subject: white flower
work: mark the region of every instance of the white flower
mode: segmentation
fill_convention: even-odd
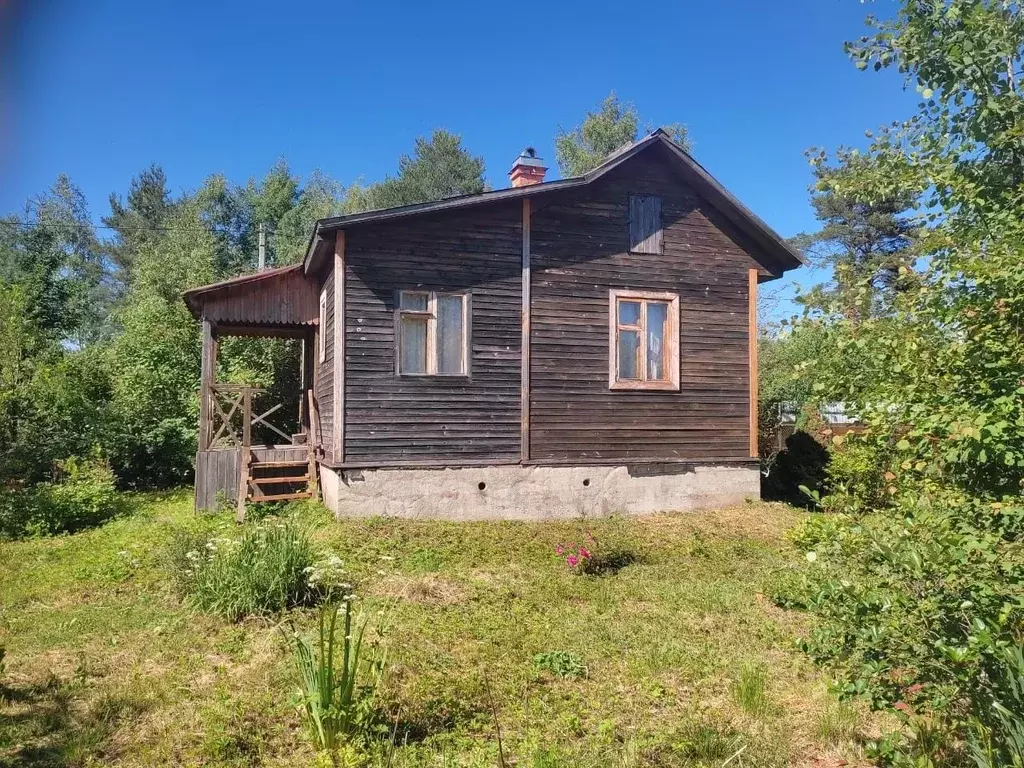
[[[817,559],[817,555],[815,551],[811,551],[806,554],[806,558],[808,562],[813,562]]]

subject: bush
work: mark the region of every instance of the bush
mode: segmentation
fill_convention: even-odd
[[[293,520],[268,520],[244,529],[239,536],[217,536],[189,531],[178,534],[172,546],[171,558],[179,591],[197,608],[237,621],[249,615],[266,615],[299,605],[313,603],[321,591],[308,579],[316,560],[316,553],[306,530]]]
[[[119,513],[122,508],[122,497],[116,492],[114,476],[106,462],[96,458],[80,459],[72,457],[58,465],[58,473],[63,478],[57,483],[43,483],[28,487],[13,487],[0,492],[0,537],[13,538],[36,535],[50,535],[74,532],[101,524]]]
[[[896,497],[888,509],[870,514],[826,515],[812,517],[793,538],[806,555],[807,567],[781,594],[785,602],[811,609],[820,619],[802,646],[818,661],[829,666],[843,682],[841,692],[847,697],[863,697],[875,708],[893,709],[904,719],[913,738],[907,742],[883,747],[881,756],[892,762],[920,757],[920,765],[968,765],[968,745],[1002,756],[991,765],[1021,765],[1008,759],[1023,731],[1018,708],[1024,697],[1024,660],[1018,673],[1010,662],[1024,631],[1024,506],[960,498],[937,492],[932,495]]]
[[[827,469],[827,486],[831,491],[830,508],[846,511],[863,511],[885,508],[890,502],[887,478],[894,478],[895,474],[889,471],[892,461],[886,441],[873,441],[870,436],[862,437],[855,433],[834,438],[834,446]]]

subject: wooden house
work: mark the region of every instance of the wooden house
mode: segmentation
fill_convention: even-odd
[[[512,167],[510,188],[433,202],[319,220],[303,263],[195,289],[184,298],[204,328],[202,411],[197,472],[197,506],[210,507],[219,492],[241,504],[248,498],[289,498],[303,494],[314,476],[328,506],[340,514],[504,518],[642,512],[727,504],[758,495],[756,347],[756,286],[800,265],[801,257],[660,129],[625,148],[582,177],[545,182],[542,162],[527,150]],[[270,420],[252,406],[254,390],[215,382],[217,339],[226,334],[273,335],[302,339],[300,431],[274,444],[254,445],[250,427]]]

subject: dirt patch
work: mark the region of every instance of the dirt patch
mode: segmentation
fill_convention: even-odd
[[[418,577],[388,576],[371,588],[371,593],[376,596],[391,597],[397,599],[426,605],[441,606],[453,605],[463,602],[468,596],[467,590],[461,583],[432,574]]]

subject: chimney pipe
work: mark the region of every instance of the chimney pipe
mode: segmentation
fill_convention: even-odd
[[[510,170],[509,175],[512,187],[522,187],[543,182],[547,169],[543,164],[542,159],[536,156],[536,150],[532,147],[527,147],[518,157]]]

